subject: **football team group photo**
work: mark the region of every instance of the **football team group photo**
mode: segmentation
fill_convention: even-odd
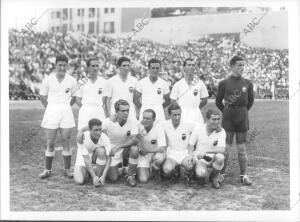
[[[289,210],[290,204],[289,101],[295,97],[289,91],[288,10],[283,7],[185,7],[153,8],[59,8],[34,11],[27,23],[14,20],[9,31],[9,153],[10,211],[138,211],[203,210]]]

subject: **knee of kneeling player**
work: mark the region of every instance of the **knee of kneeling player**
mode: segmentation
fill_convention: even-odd
[[[138,159],[139,154],[138,147],[136,146],[132,146],[130,149],[130,158],[136,159],[137,157]]]
[[[79,185],[83,185],[84,183],[85,182],[83,176],[82,178],[78,178],[75,176],[74,175],[75,184]]]
[[[155,154],[153,161],[156,163],[154,164],[161,165],[164,163],[165,159],[165,155],[161,153],[156,153],[158,154]]]
[[[171,174],[173,169],[172,169],[171,165],[167,164],[164,164],[163,167],[163,172],[168,175],[170,175]]]
[[[197,178],[203,178],[207,177],[207,171],[205,169],[197,168],[195,170],[195,174]]]
[[[148,182],[148,178],[145,176],[140,176],[139,179],[140,183],[147,183]]]

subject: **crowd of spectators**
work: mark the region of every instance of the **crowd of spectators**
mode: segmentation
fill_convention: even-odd
[[[26,99],[37,99],[40,85],[44,76],[52,72],[54,68],[55,56],[60,53],[67,55],[69,58],[69,74],[73,76],[78,80],[86,76],[86,62],[87,58],[97,56],[100,62],[100,74],[105,78],[109,78],[117,73],[116,61],[120,56],[128,56],[132,61],[131,74],[139,79],[147,75],[147,63],[149,59],[154,57],[162,60],[162,68],[161,77],[170,83],[170,87],[182,77],[182,63],[184,59],[189,57],[194,58],[197,62],[197,75],[204,80],[208,88],[210,96],[214,97],[216,93],[218,82],[230,74],[229,60],[234,55],[242,55],[246,60],[246,64],[244,72],[244,77],[249,78],[253,83],[256,98],[288,98],[288,50],[281,50],[262,48],[256,48],[250,47],[239,42],[233,37],[204,37],[198,40],[190,41],[182,45],[164,44],[153,42],[149,40],[135,40],[131,38],[114,38],[102,35],[98,36],[72,33],[63,34],[54,32],[32,33],[27,33],[15,30],[11,30],[9,34],[9,95],[11,100]]]

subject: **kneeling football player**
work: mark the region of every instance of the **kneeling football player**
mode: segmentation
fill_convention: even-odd
[[[91,119],[88,123],[89,131],[84,132],[84,138],[82,144],[78,144],[77,156],[74,169],[74,179],[77,184],[83,184],[91,176],[94,186],[100,186],[105,184],[105,179],[108,172],[111,161],[110,153],[111,147],[110,141],[106,135],[102,131],[102,122],[98,119]],[[96,169],[93,168],[92,163],[96,163]]]
[[[220,122],[221,118],[221,114],[215,110],[208,110],[206,114],[207,120],[205,124],[194,129],[189,141],[189,155],[194,157],[195,167],[195,173],[196,177],[204,182],[204,180],[208,175],[208,167],[213,167],[208,180],[212,183],[212,187],[218,189],[220,188],[220,184],[223,179],[220,172],[224,165],[224,155],[226,143],[225,144],[226,136],[226,132],[221,126]],[[196,145],[196,151],[193,150]]]
[[[138,141],[139,153],[138,165],[137,172],[138,178],[141,183],[147,183],[149,179],[150,175],[150,169],[152,166],[152,174],[155,181],[159,182],[161,179],[160,171],[165,160],[165,156],[166,142],[164,131],[162,127],[159,123],[153,124],[155,120],[156,116],[155,112],[151,109],[146,109],[143,113],[143,119],[139,127]]]
[[[189,158],[188,151],[188,143],[195,124],[188,123],[181,121],[181,112],[182,114],[181,107],[176,103],[172,103],[168,108],[168,112],[171,119],[164,122],[164,127],[167,143],[166,156],[166,160],[163,166],[163,171],[164,175],[168,177],[173,181],[180,176],[180,165],[184,171],[184,172],[193,170],[194,165],[193,158]]]

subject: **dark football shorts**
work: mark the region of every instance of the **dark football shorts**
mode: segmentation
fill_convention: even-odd
[[[233,106],[229,106],[225,108],[224,107],[222,118],[222,127],[225,129],[226,133],[226,143],[228,144],[232,144],[233,136],[235,132],[236,134],[236,140],[238,144],[241,144],[246,142],[247,134],[248,129],[249,131],[249,126],[248,111],[246,107]]]

